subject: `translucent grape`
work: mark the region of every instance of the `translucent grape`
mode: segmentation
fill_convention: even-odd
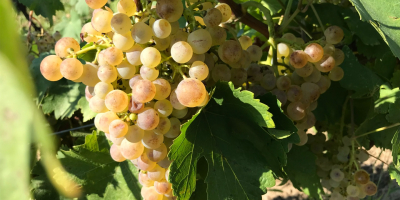
[[[370,178],[369,173],[364,170],[359,170],[355,172],[354,177],[355,182],[359,184],[367,184],[369,182]]]
[[[304,76],[304,80],[307,82],[310,82],[315,83],[319,81],[321,77],[322,76],[320,71],[315,68],[313,68],[312,72],[309,76],[305,77]]]
[[[345,58],[344,52],[340,49],[336,49],[334,53],[332,55],[333,59],[334,58],[336,66],[337,65],[338,65],[342,64]]]
[[[175,34],[176,33],[180,30],[179,23],[180,22],[176,21],[174,22],[170,22],[171,28],[171,35]]]
[[[260,60],[262,56],[262,50],[259,46],[255,45],[252,45],[245,50],[247,51],[250,53],[250,57],[252,62],[256,62]]]
[[[322,46],[316,43],[312,43],[308,45],[307,46],[304,50],[304,51],[308,56],[308,61],[314,63],[320,61],[321,59],[324,55],[324,50]]]
[[[143,65],[149,68],[154,68],[160,63],[161,59],[161,55],[160,53],[156,48],[152,47],[147,47],[142,51],[140,55],[140,59]]]
[[[94,87],[91,87],[87,86],[85,88],[85,97],[88,102],[95,94],[94,89]]]
[[[231,71],[227,65],[225,64],[217,64],[212,71],[211,74],[212,77],[215,82],[220,81],[218,80],[225,81],[230,81],[231,79]]]
[[[344,75],[344,72],[342,68],[338,66],[337,66],[333,68],[330,72],[328,76],[331,79],[329,80],[336,81],[341,81],[339,80],[343,79]]]
[[[324,72],[328,72],[332,70],[335,66],[335,61],[333,57],[328,55],[324,55],[321,60],[315,63],[315,66],[319,71]]]
[[[325,38],[326,36],[326,41],[330,44],[337,44],[342,41],[342,40],[344,36],[344,32],[343,31],[340,27],[336,26],[329,26],[324,32]]]
[[[215,8],[212,8],[207,10],[207,14],[204,17],[204,22],[207,27],[215,27],[219,25],[222,21],[222,14],[220,10]]]
[[[131,21],[129,17],[126,14],[122,13],[117,13],[115,14],[114,14],[111,20],[111,26],[113,30],[115,33],[124,34],[128,33],[130,31],[132,24],[131,26]]]
[[[150,149],[156,149],[160,147],[163,142],[165,136],[157,134],[152,131],[145,131],[144,136],[142,140],[143,145],[147,148]]]
[[[61,62],[60,67],[60,71],[63,77],[69,80],[73,80],[72,81],[79,79],[82,76],[83,72],[83,66],[81,62],[78,59],[74,58],[68,58]]]
[[[121,77],[123,79],[130,79],[135,75],[136,71],[136,67],[130,64],[128,61],[124,60],[116,67],[116,71],[117,70],[119,77]]]
[[[109,64],[105,61],[104,56],[105,50],[104,50],[100,51],[100,52],[98,56],[98,61],[97,59],[99,66],[111,65]]]
[[[209,33],[212,39],[212,46],[220,45],[224,43],[226,41],[227,35],[226,30],[223,28],[218,26],[216,27],[209,27],[206,29]]]
[[[123,51],[127,51],[128,50],[134,45],[134,41],[132,37],[131,36],[130,32],[126,32],[128,33],[122,34],[115,33],[113,36],[113,43],[115,46],[117,48]]]
[[[128,130],[128,124],[123,121],[119,119],[118,119],[111,121],[109,128],[109,133],[112,137],[119,138],[124,137],[126,134]]]
[[[299,76],[295,70],[291,75],[290,77],[291,79],[292,84],[299,85],[301,85],[304,81],[303,77]]]
[[[230,63],[229,65],[233,68],[244,68],[244,69],[249,67],[251,63],[251,58],[250,53],[244,50],[242,50],[242,54],[240,60],[236,63]]]
[[[320,90],[319,90],[321,94],[325,93],[329,88],[331,84],[331,80],[326,76],[321,76],[320,80],[316,83],[319,87]]]
[[[156,163],[152,161],[148,158],[146,154],[143,154],[137,158],[137,166],[140,170],[147,171],[154,169],[156,167]]]
[[[170,192],[171,192],[172,188],[172,187],[171,183],[170,183],[165,180],[160,180],[162,181],[155,181],[154,183],[154,187],[157,193],[162,194],[166,194]]]
[[[232,14],[232,11],[229,5],[225,3],[221,3],[214,7],[217,9],[221,12],[222,16],[222,22],[225,22],[229,20]]]
[[[277,88],[275,90],[274,88],[271,92],[272,94],[276,96],[279,101],[280,101],[282,105],[286,104],[287,100],[287,96],[285,92],[286,91],[281,90]]]
[[[121,112],[125,110],[128,106],[129,102],[129,98],[125,92],[120,90],[113,90],[106,95],[105,100],[105,104],[108,109],[114,112]]]
[[[159,70],[158,70],[154,68],[150,68],[143,65],[140,69],[140,74],[142,78],[147,80],[151,81],[155,80],[158,76],[159,74]]]
[[[252,45],[253,42],[252,41],[250,37],[245,35],[242,35],[242,36],[238,38],[238,42],[239,41],[241,45],[243,50],[245,50]]]
[[[126,140],[132,143],[136,143],[141,141],[143,137],[144,133],[144,130],[140,128],[140,127],[136,125],[131,125],[133,126],[129,126],[127,132],[124,137],[125,137]]]
[[[147,172],[142,170],[142,171],[139,172],[138,179],[139,182],[142,186],[149,187],[154,185],[154,181],[149,178],[148,179]]]
[[[334,169],[330,172],[330,178],[335,181],[338,182],[342,181],[344,177],[344,174],[340,169],[336,168]]]
[[[91,22],[87,23],[82,27],[81,32],[83,35],[83,39],[88,43],[92,42],[96,42],[100,39],[99,38],[95,36],[101,36],[101,33],[96,30],[93,28]],[[91,35],[88,35],[89,34]]]
[[[182,15],[183,11],[183,5],[181,1],[179,0],[158,0],[156,6],[156,11],[158,15],[159,16],[164,19],[168,20],[170,22],[174,22],[178,20]]]
[[[118,73],[115,67],[107,65],[100,67],[97,72],[97,75],[102,82],[111,83],[115,81],[117,79]]]
[[[147,80],[138,80],[134,85],[132,89],[132,96],[137,102],[142,103],[148,102],[152,100],[155,96],[156,92],[156,88],[154,84],[151,81]]]
[[[85,0],[86,4],[91,8],[94,9],[98,9],[104,6],[107,2],[107,0]]]
[[[369,154],[364,150],[359,150],[359,152],[357,152],[356,157],[360,162],[364,162],[364,161],[368,160],[369,156]]]
[[[242,49],[240,43],[236,41],[232,40],[228,40],[223,43],[223,44],[219,46],[218,50],[218,54],[221,60],[226,63],[235,63],[239,61],[241,57],[242,51]],[[248,47],[251,48],[252,46]]]
[[[154,190],[154,186],[152,186],[146,189],[144,186],[142,189],[141,194],[143,198],[143,199],[148,200],[163,200],[164,198],[165,197],[161,194],[157,193],[155,189]]]
[[[169,130],[171,126],[171,124],[168,118],[164,117],[160,117],[160,119],[157,127],[153,130],[156,134],[160,134],[162,135],[169,131]]]
[[[155,102],[154,109],[159,113],[160,117],[167,117],[172,113],[173,109],[171,102],[165,99]]]
[[[155,36],[158,38],[165,38],[169,36],[171,32],[171,26],[169,22],[167,20],[163,19],[158,19],[153,23],[152,27],[154,35]]]
[[[285,33],[284,35],[283,33],[282,39],[284,39],[292,41],[296,41],[296,39],[297,39],[295,35],[291,33]]]
[[[296,68],[295,71],[299,76],[303,77],[307,77],[311,75],[313,71],[314,67],[315,66],[311,63],[307,63],[304,67],[300,68]]]
[[[96,96],[102,99],[104,99],[108,93],[112,91],[113,90],[113,86],[109,83],[102,82],[98,82],[95,86],[94,89],[94,93],[95,91]]]
[[[142,63],[140,59],[140,55],[143,50],[143,49],[140,45],[136,44],[135,43],[128,51],[127,49],[126,55],[127,61],[131,64],[135,66],[143,64]]]
[[[204,100],[198,107],[202,107],[206,105],[209,101],[210,97],[208,93],[206,91],[206,96]]]
[[[310,104],[311,103],[315,101],[319,98],[320,94],[320,89],[318,85],[313,83],[310,83],[306,82],[301,85],[301,87],[303,95],[302,101],[305,106],[309,106]]]
[[[104,10],[100,9],[93,13],[93,14],[91,22],[93,28],[99,32],[104,33],[106,33],[112,31],[111,22],[112,16],[113,18],[113,13],[107,10]]]
[[[171,47],[177,42],[182,41],[186,42],[188,37],[188,33],[182,30],[177,31],[174,35],[169,36],[171,37],[170,47],[171,45]]]
[[[133,16],[135,14],[136,10],[136,4],[131,0],[120,0],[117,5],[117,9],[119,13],[123,13],[129,16]]]
[[[60,66],[62,62],[62,61],[59,56],[53,55],[49,55],[43,59],[40,65],[40,69],[41,73],[47,80],[51,81],[55,81],[60,80],[63,76],[60,71]]]
[[[126,158],[121,154],[120,147],[118,145],[114,144],[112,146],[111,144],[110,150],[110,154],[112,159],[117,162],[122,162],[126,160]]]
[[[200,81],[196,79],[191,78],[187,78],[187,79],[182,80],[179,84],[176,90],[177,98],[181,104],[187,107],[195,107],[202,103],[206,95],[204,94],[207,92],[203,83]]]
[[[80,78],[73,81],[78,81],[78,80],[88,86],[94,87],[100,80],[97,75],[98,70],[99,66],[92,63],[86,62],[85,66],[84,64],[83,67],[83,72]]]
[[[324,54],[332,56],[334,54],[335,50],[335,46],[331,44],[329,44],[329,43],[325,45],[323,49],[324,53]]]
[[[155,149],[146,149],[145,153],[150,160],[154,162],[159,162],[165,158],[166,158],[168,151],[168,150],[165,144],[161,144],[160,147],[159,147]]]
[[[308,56],[304,51],[300,50],[295,50],[290,56],[290,64],[295,68],[301,68],[305,66],[307,64],[308,60]]]
[[[170,95],[170,101],[174,109],[181,110],[186,108],[186,106],[182,105],[179,101],[177,97],[176,90],[176,89],[172,91]]]
[[[135,24],[134,24],[131,30],[131,33],[132,37],[136,43],[143,44],[147,43],[150,40],[153,35],[152,29],[146,24],[143,22],[139,22]]]
[[[207,66],[204,62],[199,61],[195,61],[191,66],[189,72],[190,77],[196,79],[200,80],[201,81],[208,77],[209,71],[209,70]]]
[[[122,141],[126,138],[123,137],[117,138],[111,136],[110,134],[106,133],[105,133],[107,137],[107,134],[109,139],[113,144],[120,145],[121,145]]]
[[[289,117],[293,120],[298,121],[296,120],[301,120],[305,115],[305,106],[300,102],[292,102],[288,105],[287,109],[287,113]]]
[[[68,50],[71,49],[75,52],[79,51],[80,49],[79,43],[74,39],[69,37],[64,37],[57,41],[57,42],[55,46],[55,52],[57,56],[62,57],[67,57],[69,54]]]
[[[171,88],[170,84],[167,80],[160,78],[158,78],[152,82],[154,85],[156,89],[156,93],[155,94],[154,99],[159,100],[165,99],[169,96],[171,92]]]
[[[286,95],[287,93],[287,98],[290,102],[294,102],[299,101],[302,97],[302,92],[301,87],[300,87],[296,85],[291,85],[287,90]]]
[[[174,60],[175,61],[179,63],[184,63],[188,62],[191,58],[193,53],[193,50],[190,44],[186,42],[182,41],[179,41],[172,45],[171,50],[171,55]]]
[[[159,122],[159,115],[153,108],[145,107],[143,112],[139,113],[137,119],[136,123],[141,129],[146,130],[152,130],[158,126]]]
[[[276,80],[277,80],[275,76],[273,75],[275,74],[265,74],[262,79],[261,81],[261,85],[264,89],[269,90],[273,90],[271,89],[275,88],[276,84]]]
[[[188,111],[188,108],[185,108],[181,110],[174,109],[171,115],[174,117],[179,118],[179,119],[183,118],[187,115]]]
[[[93,112],[100,113],[107,112],[108,110],[106,106],[105,107],[105,103],[104,99],[102,99],[98,97],[97,98],[97,94],[96,96],[92,97],[89,102],[89,107]]]
[[[119,49],[115,47],[110,47],[106,49],[103,55],[106,62],[110,64],[111,65],[117,65],[121,63],[123,59],[124,56],[122,51]]]
[[[291,81],[289,77],[285,76],[281,76],[277,79],[276,84],[277,88],[281,90],[287,90],[291,85]]]
[[[203,54],[205,53],[211,48],[212,44],[212,40],[211,36],[207,30],[203,29],[199,29],[189,34],[187,41],[190,45],[192,48],[194,53],[199,54]]]
[[[111,111],[107,111],[109,112],[102,113],[98,119],[98,122],[96,127],[100,130],[108,133],[109,129],[109,127],[110,123],[114,120],[119,119],[117,115],[113,112]]]
[[[237,69],[233,68],[235,69],[231,69],[231,79],[232,83],[236,86],[240,86],[246,82],[247,78],[247,72],[246,70],[242,68]]]
[[[286,44],[284,43],[281,43],[277,44],[277,54],[278,58],[285,57],[289,56],[290,51],[290,47]]]
[[[154,40],[154,42],[157,44],[154,46],[157,50],[162,51],[166,50],[170,45],[171,41],[171,37],[167,37],[162,39],[155,37]]]

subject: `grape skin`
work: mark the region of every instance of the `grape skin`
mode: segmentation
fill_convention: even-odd
[[[119,77],[121,77],[123,79],[130,79],[134,76],[136,72],[136,68],[135,66],[130,64],[128,61],[124,60],[116,67],[116,71],[117,70]]]
[[[179,101],[177,97],[176,90],[175,88],[171,93],[170,95],[170,99],[169,99],[174,109],[181,110],[186,108],[186,106],[182,105]]]
[[[212,79],[216,82],[220,80],[223,81],[230,81],[231,79],[231,71],[227,65],[225,64],[217,64],[214,68],[211,73]]]
[[[73,81],[78,79],[82,76],[83,72],[83,66],[81,62],[78,59],[74,58],[68,58],[61,62],[60,67],[60,71],[64,78],[68,79]]]
[[[159,181],[163,179],[165,176],[165,172],[166,170],[158,165],[156,165],[153,169],[148,171],[147,174],[150,179],[155,181]]]
[[[47,80],[52,81],[56,81],[60,80],[63,76],[60,71],[60,66],[62,62],[62,61],[58,56],[54,55],[49,55],[43,59],[40,65],[40,69],[41,73]]]
[[[140,127],[136,125],[131,125],[133,126],[129,126],[127,132],[124,137],[125,137],[126,140],[132,143],[136,143],[141,141],[144,135],[144,130],[140,128]]]
[[[154,106],[154,109],[159,113],[160,117],[167,117],[172,113],[173,109],[173,107],[169,100],[164,99],[156,102]]]
[[[118,145],[114,144],[112,146],[111,144],[110,150],[110,154],[112,159],[117,162],[122,162],[126,160],[126,158],[121,154],[120,147]]]
[[[109,133],[112,137],[119,138],[124,137],[126,134],[128,130],[128,125],[123,121],[119,119],[116,119],[111,122],[109,126]]]
[[[319,71],[324,72],[328,72],[332,70],[335,66],[335,61],[333,57],[328,55],[324,55],[321,60],[318,61],[315,65],[315,66]]]
[[[139,22],[135,24],[134,24],[131,30],[131,35],[135,42],[140,44],[144,44],[148,42],[151,38],[153,36],[153,32],[151,28],[146,24],[143,22]]]
[[[120,90],[113,90],[106,95],[105,100],[105,104],[108,109],[114,112],[120,112],[124,111],[127,108],[129,103],[129,99],[126,93]]]
[[[335,49],[334,53],[332,55],[333,59],[334,58],[336,66],[337,65],[338,65],[342,64],[345,58],[344,52],[340,49]]]
[[[155,149],[146,149],[146,154],[149,159],[154,162],[159,162],[163,160],[167,156],[168,150],[165,144],[163,142],[160,147]]]
[[[204,84],[200,81],[196,79],[191,78],[187,78],[180,82],[175,92],[176,92],[177,98],[181,104],[187,107],[195,107],[202,103],[206,95],[205,96],[206,90]]]
[[[107,2],[107,0],[85,0],[86,4],[91,8],[94,9],[98,9],[104,6]]]
[[[255,45],[252,45],[245,50],[247,51],[250,53],[250,57],[252,62],[256,62],[260,60],[262,56],[262,50],[259,46]]]
[[[145,107],[144,112],[143,110],[140,114],[139,112],[136,123],[141,129],[146,130],[151,130],[155,129],[158,125],[160,120],[159,117],[159,115],[153,108]]]
[[[131,21],[129,17],[125,14],[121,13],[118,13],[114,14],[111,20],[111,24],[112,30],[116,33],[121,34],[125,34],[129,32],[131,28]]]
[[[120,0],[117,5],[117,9],[119,13],[123,13],[129,16],[129,17],[134,15],[136,11],[136,4],[131,0]]]
[[[152,68],[146,67],[144,64],[140,69],[140,74],[142,78],[147,80],[151,81],[155,80],[158,76],[159,74],[159,70],[155,69],[156,68]]]
[[[336,26],[329,26],[324,32],[325,38],[326,36],[326,41],[330,44],[336,44],[340,42],[343,38],[344,37],[344,33],[342,29],[340,27]]]
[[[189,43],[193,50],[193,53],[199,54],[203,54],[205,53],[211,48],[212,44],[212,40],[211,36],[207,30],[203,29],[199,29],[189,34],[187,41]]]
[[[154,181],[148,178],[147,173],[146,171],[141,170],[138,177],[139,182],[142,186],[149,187],[154,185]]]
[[[139,170],[148,171],[154,169],[156,167],[156,163],[152,161],[148,158],[146,154],[143,154],[137,158],[137,168],[141,169]],[[142,145],[146,146],[145,144]]]
[[[305,66],[307,64],[308,60],[308,56],[304,51],[300,50],[295,50],[290,56],[290,64],[295,68],[301,68]]]
[[[92,63],[86,62],[85,66],[84,64],[83,67],[83,73],[79,79],[84,84],[88,86],[93,87],[99,82],[100,82],[100,80],[97,75],[97,74],[99,67],[99,66]]]
[[[151,81],[147,80],[138,80],[134,85],[132,89],[132,95],[133,97],[137,102],[144,103],[151,101],[154,97],[156,93],[156,88],[154,84]]]
[[[55,46],[55,51],[56,55],[63,58],[68,56],[69,54],[68,49],[72,49],[75,52],[79,51],[80,49],[79,43],[74,39],[69,37],[64,37],[57,41],[56,45]]]
[[[188,112],[188,108],[183,108],[185,109],[179,110],[175,109],[173,110],[171,115],[174,117],[181,119],[185,117],[186,116]]]
[[[158,15],[159,16],[164,19],[168,20],[170,22],[174,22],[178,20],[181,16],[184,10],[182,2],[179,0],[158,0],[156,6],[156,11]]]
[[[374,183],[370,181],[369,182],[361,187],[363,187],[363,191],[366,192],[364,193],[370,196],[372,196],[376,194],[377,193],[377,189],[378,189],[375,183]]]
[[[150,149],[156,149],[160,147],[163,142],[165,136],[157,134],[152,131],[145,131],[144,136],[142,140],[143,145],[147,148]]]
[[[241,45],[243,50],[245,50],[252,45],[253,42],[252,41],[250,37],[245,35],[242,35],[242,36],[238,38],[238,42],[239,41]]]
[[[144,151],[144,147],[142,143],[141,142],[133,143],[130,142],[126,139],[124,139],[121,144],[120,147],[121,154],[125,157],[125,158],[130,160],[138,158],[143,152]]]
[[[109,127],[110,123],[114,120],[119,119],[117,115],[113,112],[111,111],[107,111],[109,112],[102,113],[99,117],[97,121],[98,121],[98,126],[96,126],[98,129],[104,132],[108,133],[109,131]]]
[[[176,61],[178,63],[184,63],[188,62],[191,58],[193,54],[193,50],[189,43],[183,41],[179,41],[172,45],[171,50],[171,55],[175,62]]]
[[[103,82],[110,83],[114,82],[117,78],[118,74],[118,72],[115,67],[107,65],[103,65],[105,66],[102,66],[98,69],[97,74],[98,78]]]
[[[115,47],[110,47],[106,49],[103,56],[104,56],[105,61],[111,65],[117,65],[121,63],[123,59],[124,56],[122,51],[119,49]]]
[[[314,63],[320,61],[324,55],[324,51],[321,45],[320,45],[316,43],[311,43],[306,47],[304,51],[308,56],[308,61]]]
[[[162,100],[167,98],[170,95],[171,91],[171,87],[170,83],[166,80],[161,78],[158,78],[152,82],[154,85],[156,89],[156,93],[155,94],[154,99],[158,100]]]
[[[113,44],[114,44],[116,48],[120,49],[122,51],[126,51],[130,49],[134,44],[134,42],[133,37],[132,39],[130,32],[122,34],[115,33],[113,36]]]
[[[364,170],[359,170],[355,172],[354,177],[355,182],[359,184],[367,184],[369,182],[370,178],[369,174]]]
[[[136,44],[135,43],[126,53],[126,57],[129,63],[135,66],[143,64],[142,63],[140,59],[140,55],[143,50],[143,49],[140,45]]]
[[[158,19],[153,23],[152,27],[154,35],[155,36],[158,38],[165,38],[169,36],[171,32],[171,25],[167,20],[163,19]]]
[[[105,107],[105,103],[104,99],[99,98],[97,95],[93,97],[92,97],[89,102],[89,107],[93,112],[100,113],[107,112],[108,110],[106,106]]]
[[[222,22],[225,22],[229,20],[232,14],[232,11],[229,5],[225,3],[221,3],[214,7],[217,9],[221,12],[222,16]]]
[[[157,127],[153,130],[156,134],[160,134],[162,135],[169,131],[169,130],[171,126],[171,124],[168,118],[164,117],[160,117],[160,119]]]
[[[162,194],[166,194],[172,191],[172,187],[171,183],[170,183],[165,180],[160,180],[162,181],[155,181],[154,183],[154,187],[157,193]]]
[[[220,45],[224,43],[227,37],[227,34],[225,29],[221,27],[217,26],[218,27],[207,27],[207,29],[206,29],[209,33],[212,39],[212,46]]]
[[[140,57],[141,63],[145,66],[149,68],[155,68],[160,63],[161,59],[161,55],[159,51],[156,48],[152,47],[147,47],[141,52]]]
[[[218,50],[218,54],[221,60],[226,63],[235,63],[239,61],[241,57],[242,52],[242,48],[239,42],[232,40],[227,40],[229,41],[225,41],[223,44],[219,46]]]
[[[113,18],[113,13],[107,10],[98,9],[95,13],[94,11],[93,14],[91,22],[93,28],[99,32],[103,33],[107,33],[111,31],[112,31],[111,22],[112,16]]]
[[[89,22],[87,23],[82,27],[81,32],[84,36],[84,41],[88,42],[86,43],[95,42],[99,40],[100,39],[94,36],[100,36],[101,36],[101,33],[99,32],[93,28],[91,23]],[[85,36],[86,33],[92,35],[94,35],[92,36],[86,35],[86,38]]]
[[[298,121],[296,120],[301,120],[305,115],[305,106],[300,102],[292,102],[288,105],[287,109],[287,113],[289,117],[293,120]]]
[[[287,90],[291,85],[291,81],[289,77],[286,76],[282,76],[278,78],[276,82],[276,85],[278,89],[283,90]]]
[[[330,72],[328,76],[332,81],[341,81],[339,80],[343,79],[344,75],[344,72],[342,68],[338,66],[336,67],[334,67]]]
[[[207,14],[204,17],[204,22],[207,27],[215,27],[219,25],[222,21],[222,14],[220,10],[215,8],[212,8],[207,10]]]
[[[292,85],[288,88],[287,93],[287,97],[290,102],[294,102],[299,101],[302,97],[302,91],[300,87],[296,85]]]

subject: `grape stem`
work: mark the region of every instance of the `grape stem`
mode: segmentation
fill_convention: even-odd
[[[286,8],[283,18],[282,23],[280,24],[282,24],[287,21],[287,19],[289,16],[293,1],[294,0],[289,0],[289,1]]]
[[[93,64],[97,64],[98,62],[98,56],[101,50],[100,48],[97,48],[97,50],[95,58],[93,62]]]
[[[316,10],[314,6],[313,5],[312,3],[311,5],[310,5],[319,23],[322,29],[322,32],[326,31],[325,30],[325,28]]]
[[[367,132],[363,134],[355,136],[354,139],[355,139],[368,135],[373,133],[382,131],[388,129],[398,126],[400,126],[400,123],[394,123],[396,124],[392,124],[392,125],[379,128],[372,131]]]
[[[249,1],[242,3],[243,10],[246,12],[249,7],[253,7],[258,8],[262,13],[263,11],[264,16],[265,16],[268,27],[268,29],[270,37],[274,37],[275,34],[274,25],[270,10],[267,8],[261,5],[261,4],[254,1]]]
[[[284,20],[284,24],[283,22],[280,28],[280,32],[282,33],[287,27],[290,23],[297,15],[301,10],[302,1],[299,1],[298,5],[296,9],[292,15],[291,15],[289,19],[285,20],[285,18],[282,20]]]
[[[82,54],[87,52],[98,48],[103,49],[105,49],[112,46],[111,44],[103,44],[99,45],[95,44],[94,45],[81,50],[76,52],[71,52],[72,56],[71,55],[66,58],[70,58],[74,56]]]
[[[345,117],[347,105],[350,98],[350,95],[347,96],[342,108],[342,113],[340,125],[340,140],[343,136],[343,132],[345,120]]]

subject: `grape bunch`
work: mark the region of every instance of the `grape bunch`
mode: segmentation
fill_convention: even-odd
[[[315,135],[308,134],[309,139],[307,143],[313,153],[317,155],[316,166],[317,164],[317,174],[321,179],[322,186],[330,192],[329,197],[330,200],[358,200],[376,194],[377,190],[377,186],[371,181],[367,172],[359,167],[361,164],[369,158],[369,154],[365,150],[358,148],[355,139],[346,135],[339,140],[336,138],[332,138],[326,142],[326,136],[320,132]]]
[[[82,26],[81,39],[89,44],[81,49],[78,41],[72,38],[66,37],[59,39],[55,46],[55,55],[46,56],[41,62],[40,71],[47,80],[57,81],[63,78],[86,85],[85,95],[91,110],[98,113],[94,120],[96,128],[104,133],[111,142],[110,155],[117,162],[129,160],[140,170],[139,181],[142,185],[142,196],[147,200],[175,199],[168,178],[170,161],[167,155],[174,138],[180,135],[181,124],[209,102],[210,96],[206,89],[212,87],[217,81],[231,81],[235,87],[242,87],[251,91],[257,95],[269,92],[276,95],[289,118],[295,121],[301,141],[298,145],[306,145],[308,137],[305,130],[315,125],[315,118],[312,112],[317,106],[317,98],[329,88],[331,81],[339,81],[343,76],[343,71],[339,66],[344,58],[343,51],[334,47],[343,39],[343,32],[339,27],[333,26],[325,30],[325,39],[305,45],[303,40],[287,33],[281,37],[282,42],[276,45],[278,61],[285,69],[278,73],[271,66],[260,64],[263,53],[262,49],[253,43],[250,37],[244,36],[227,40],[229,30],[225,25],[231,22],[232,11],[229,5],[191,0],[184,5],[180,0],[158,0],[144,6],[144,10],[137,13],[135,1],[131,0],[119,0],[116,13],[106,6],[107,0],[85,0],[89,7],[94,9],[91,21]],[[89,51],[96,51],[94,61],[83,63],[77,57]],[[187,19],[186,27],[180,27],[178,20],[183,16]],[[199,14],[195,16],[194,11]]]

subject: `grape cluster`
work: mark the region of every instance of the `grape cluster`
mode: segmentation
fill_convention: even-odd
[[[321,179],[321,183],[323,187],[330,191],[331,191],[329,200],[356,200],[376,194],[377,190],[377,186],[370,180],[369,175],[365,170],[359,169],[360,164],[369,158],[369,154],[363,149],[352,150],[354,148],[354,138],[350,138],[349,136],[343,136],[339,142],[334,139],[331,139],[327,141],[325,135],[319,132],[315,135],[308,134],[309,139],[307,143],[313,153],[317,154],[316,166],[317,164],[317,174]]]
[[[231,16],[231,8],[226,4],[214,4],[210,2],[203,3],[196,8],[204,11],[202,16],[193,16],[194,20],[184,28],[180,28],[177,20],[182,16],[185,7],[180,0],[158,0],[155,5],[149,5],[144,12],[136,13],[136,5],[133,0],[120,0],[117,6],[118,12],[114,13],[107,7],[103,8],[107,0],[86,0],[87,5],[94,9],[91,21],[82,27],[81,38],[92,46],[81,49],[78,41],[68,37],[61,38],[55,45],[55,55],[46,56],[41,62],[40,71],[47,80],[56,81],[63,78],[76,82],[81,82],[87,86],[85,92],[91,110],[97,113],[94,121],[97,129],[104,132],[107,138],[113,143],[110,149],[110,156],[117,162],[129,160],[140,170],[139,181],[142,185],[142,196],[146,199],[174,199],[171,185],[168,180],[170,160],[166,157],[174,138],[180,135],[181,120],[197,109],[205,106],[210,98],[204,83],[211,85],[220,80],[227,81],[231,80],[236,86],[240,86],[247,81],[247,68],[261,59],[262,51],[260,47],[253,45],[250,37],[242,37],[237,40],[227,40],[227,31],[219,25],[229,20]],[[95,61],[83,64],[76,57],[90,50],[97,50]]]

